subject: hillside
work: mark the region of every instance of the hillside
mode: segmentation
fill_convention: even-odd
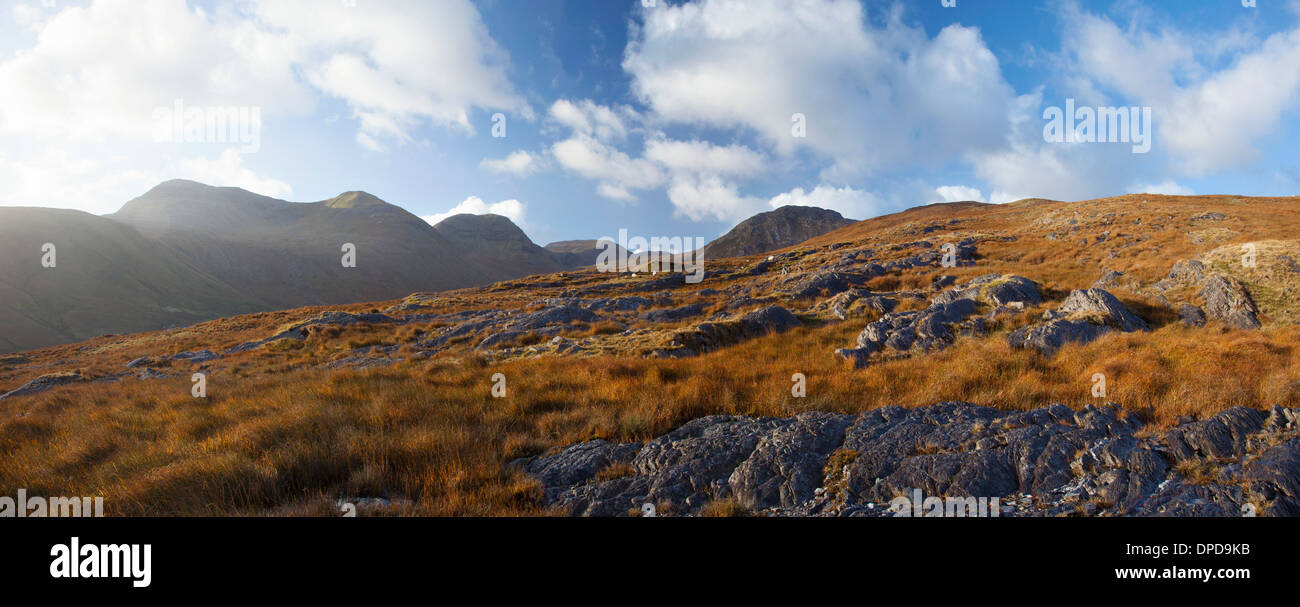
[[[647,503],[661,514],[871,515],[900,487],[920,485],[928,494],[1002,496],[1016,505],[1007,515],[1300,514],[1300,325],[1300,198],[1129,195],[1088,201],[929,205],[840,227],[794,246],[749,257],[707,258],[704,282],[687,284],[679,274],[614,274],[585,268],[439,293],[417,292],[374,303],[311,307],[228,317],[182,329],[110,336],[0,358],[0,495],[31,486],[53,495],[104,495],[111,515],[333,515],[343,501],[380,515],[635,514]],[[191,396],[194,372],[206,374],[206,398]]]

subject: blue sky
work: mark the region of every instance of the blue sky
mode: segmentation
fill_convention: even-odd
[[[1033,196],[1073,200],[1132,192],[1274,195],[1292,194],[1300,177],[1295,148],[1300,77],[1298,3],[1266,0],[1245,8],[1240,0],[1093,1],[958,0],[954,8],[936,1],[780,0],[657,2],[646,8],[640,0],[354,0],[189,1],[172,0],[25,1],[5,3],[0,22],[0,204],[56,206],[106,214],[166,178],[187,177],[305,203],[359,188],[434,220],[452,211],[497,212],[513,217],[537,243],[630,233],[713,238],[747,215],[788,203],[829,207],[859,219],[934,201],[969,199],[1000,202]],[[1043,138],[1044,108],[1064,107],[1067,98],[1084,107],[1151,107],[1151,151],[1137,155],[1124,143],[1053,143]],[[190,109],[255,108],[262,114],[257,150],[231,142],[159,141],[157,111],[179,99]],[[493,137],[494,114],[505,116],[505,137]],[[794,137],[791,119],[802,114],[807,136]]]

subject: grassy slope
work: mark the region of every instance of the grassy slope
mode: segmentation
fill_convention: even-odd
[[[1218,325],[1189,330],[1139,292],[1118,288],[1113,291],[1156,327],[1148,334],[1110,335],[1085,346],[1068,346],[1051,358],[1008,347],[1001,335],[1030,318],[1011,318],[987,339],[964,339],[936,354],[894,357],[863,370],[849,369],[830,352],[851,343],[865,321],[811,322],[790,334],[754,340],[695,358],[665,361],[637,356],[667,335],[656,330],[638,341],[605,334],[597,327],[574,327],[573,334],[601,334],[592,356],[485,359],[460,345],[425,360],[408,360],[378,371],[326,371],[319,366],[365,344],[399,344],[409,356],[418,333],[436,326],[360,326],[316,332],[304,342],[233,356],[216,362],[206,401],[189,397],[188,367],[170,369],[178,378],[75,385],[0,404],[0,496],[25,486],[32,494],[103,495],[112,514],[333,514],[334,498],[377,494],[397,499],[399,513],[452,515],[542,513],[537,484],[506,465],[514,458],[592,438],[642,441],[706,413],[786,415],[805,410],[857,411],[887,404],[920,406],[946,399],[1020,410],[1059,401],[1077,407],[1089,403],[1092,373],[1108,375],[1109,400],[1155,423],[1169,424],[1182,414],[1204,416],[1232,406],[1300,406],[1300,330],[1286,299],[1268,299],[1262,331],[1230,331]],[[1016,272],[1041,282],[1055,305],[1072,288],[1086,287],[1106,269],[1123,270],[1146,284],[1163,277],[1175,260],[1205,255],[1209,261],[1247,241],[1281,241],[1288,251],[1300,224],[1300,205],[1294,200],[1144,196],[1075,203],[1024,202],[1003,206],[933,206],[863,222],[818,239],[821,244],[849,241],[877,246],[882,255],[887,244],[925,239],[937,244],[970,235],[1015,236],[1015,241],[982,243],[980,265],[953,271],[964,279],[992,271]],[[177,331],[108,338],[30,353],[31,363],[0,363],[0,390],[12,388],[40,374],[72,369],[91,377],[115,373],[133,357],[200,348],[220,349],[273,333],[278,327],[322,310],[302,309],[224,319]],[[605,277],[572,272],[565,287],[539,287],[554,276],[439,296],[439,311],[518,306]],[[933,269],[875,279],[880,289],[929,285]],[[790,397],[791,373],[808,375],[808,398]],[[1283,293],[1288,275],[1246,276]],[[495,372],[507,376],[508,398],[489,396]],[[1209,210],[1229,217],[1216,223],[1190,220]],[[926,235],[919,228],[953,219],[961,221]],[[354,312],[385,308],[381,305],[343,306]],[[1075,231],[1055,241],[1045,235],[1070,230]],[[1271,261],[1261,246],[1260,266]]]

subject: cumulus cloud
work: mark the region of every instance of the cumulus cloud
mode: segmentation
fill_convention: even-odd
[[[375,151],[415,140],[418,128],[429,125],[473,133],[471,114],[476,108],[510,112],[529,120],[532,111],[506,77],[507,54],[491,39],[475,6],[468,0],[397,0],[348,8],[341,3],[304,0],[261,0],[218,4],[210,9],[181,0],[94,0],[83,6],[60,2],[52,8],[30,3],[16,4],[11,12],[17,23],[33,32],[33,43],[0,59],[0,157],[23,159],[5,162],[8,179],[0,180],[0,200],[30,199],[40,204],[63,204],[68,198],[91,194],[75,208],[101,208],[89,186],[122,183],[123,170],[110,162],[91,160],[90,146],[109,146],[95,151],[117,156],[129,149],[133,164],[124,172],[168,178],[175,161],[169,151],[131,147],[154,138],[156,109],[171,107],[179,99],[189,108],[258,108],[265,122],[312,113],[322,98],[338,98],[349,107],[356,122],[358,144]],[[100,171],[71,171],[64,167],[36,165],[38,158],[76,157]],[[284,184],[239,173],[236,180],[281,192]],[[193,171],[217,171],[229,161],[193,161],[183,167]],[[49,178],[42,193],[22,185]],[[59,178],[78,178],[77,184],[62,183]]]
[[[834,164],[828,175],[850,175],[944,161],[972,151],[1000,146],[1005,134],[1006,108],[1015,95],[1001,75],[1000,66],[975,29],[953,24],[930,39],[923,30],[905,25],[896,11],[878,28],[867,23],[858,0],[755,0],[751,2],[707,0],[643,11],[644,24],[630,41],[623,66],[633,79],[634,90],[660,121],[751,129],[781,153],[809,148]],[[792,137],[792,116],[798,112],[806,118],[807,138]]]
[[[599,104],[587,99],[574,101],[561,99],[553,103],[548,112],[549,118],[558,124],[568,128],[578,134],[606,141],[624,138],[628,132],[627,121],[640,122],[642,118],[633,110],[626,107],[613,108]]]
[[[664,187],[676,215],[695,220],[735,220],[764,207],[762,199],[740,194],[738,180],[760,174],[765,166],[763,155],[743,145],[718,145],[702,140],[681,141],[668,138],[660,131],[649,129],[643,116],[625,107],[610,107],[583,100],[577,101],[559,100],[548,111],[548,120],[568,132],[568,137],[551,145],[551,155],[562,168],[597,182],[596,193],[603,197],[624,202],[636,201],[638,191]],[[635,157],[620,148],[633,132],[644,135],[643,151]]]
[[[141,169],[125,158],[101,152],[99,146],[69,151],[57,146],[29,150],[24,154],[10,158],[0,153],[0,205],[30,205],[81,210],[96,214],[116,212],[125,201],[140,195],[164,180],[175,178],[191,179],[216,186],[240,187],[256,193],[279,198],[289,198],[293,189],[285,182],[261,176],[244,165],[244,156],[231,147],[211,158],[202,156],[184,157],[161,163],[157,168]]]
[[[674,172],[738,176],[750,176],[760,173],[763,169],[764,163],[761,155],[746,147],[738,145],[718,146],[705,141],[678,141],[658,139],[647,143],[645,153],[647,159],[657,163]]]
[[[261,177],[243,165],[243,157],[236,148],[227,148],[215,159],[200,157],[186,158],[179,161],[171,173],[176,178],[189,179],[220,187],[238,187],[256,193],[275,198],[287,199],[292,195],[292,189],[289,184],[273,179]]]
[[[740,194],[738,184],[716,175],[682,175],[674,178],[667,191],[669,199],[673,205],[675,214],[686,217],[694,221],[711,220],[729,221],[735,223],[764,209],[762,199]]]
[[[1292,67],[1300,63],[1300,26],[1263,37],[1237,26],[1227,26],[1216,32],[1185,32],[1154,18],[1150,12],[1135,10],[1129,19],[1118,21],[1080,9],[1076,2],[1065,3],[1059,17],[1064,25],[1060,52],[1053,58],[1063,79],[1057,84],[1063,97],[1045,102],[1041,90],[1021,97],[1011,109],[1012,125],[1009,149],[971,156],[976,174],[992,186],[991,201],[1000,202],[1034,196],[1062,199],[1087,199],[1148,187],[1175,192],[1187,191],[1175,179],[1225,172],[1257,161],[1260,141],[1281,130],[1287,114],[1300,100],[1300,73]],[[1149,106],[1153,110],[1152,154],[1132,156],[1126,146],[1095,144],[1050,144],[1043,142],[1041,114],[1045,106],[1063,104],[1066,97],[1075,98],[1080,105]],[[1155,180],[1154,186],[1133,186]]]
[[[29,148],[22,154],[0,154],[0,206],[37,206],[76,209],[96,214],[112,213],[119,209],[123,202],[141,194],[164,180],[159,174],[133,167],[104,156],[50,147]]]
[[[818,185],[810,191],[798,188],[771,198],[768,203],[771,209],[789,205],[818,207],[837,211],[847,218],[864,219],[878,215],[883,211],[884,203],[877,195],[870,192],[849,187],[836,187],[824,185]]]
[[[533,112],[506,77],[507,54],[490,36],[480,14],[470,0],[405,0],[365,3],[364,7],[309,0],[263,0],[254,7],[259,18],[282,34],[277,47],[302,68],[310,82],[325,93],[346,101],[362,125],[357,139],[372,148],[389,139],[403,140],[411,129],[425,121],[475,132],[468,115],[473,107],[512,110],[529,119]]]
[[[1195,191],[1190,188],[1179,184],[1171,180],[1168,180],[1155,184],[1139,185],[1128,189],[1130,193],[1139,193],[1158,194],[1176,196],[1186,196],[1195,195]]]
[[[548,121],[567,133],[567,137],[550,145],[550,154],[561,167],[586,178],[598,181],[597,193],[603,197],[624,202],[632,202],[637,198],[633,191],[661,187],[668,177],[662,167],[644,158],[635,158],[620,149],[619,144],[633,128],[640,128],[641,117],[628,108],[613,108],[585,100],[573,101],[562,99],[552,104],[547,115]]]
[[[604,197],[627,201],[636,199],[630,190],[654,188],[664,184],[666,177],[661,167],[643,158],[634,158],[614,147],[589,136],[578,134],[552,145],[551,152],[560,165],[586,178],[600,181],[598,192]]]
[[[965,186],[956,185],[952,186],[939,186],[935,191],[944,202],[960,202],[964,201],[987,202],[980,191],[976,188]]]
[[[310,92],[297,81],[274,33],[262,30],[226,12],[211,14],[189,9],[183,0],[136,2],[129,0],[98,0],[87,7],[67,7],[40,23],[35,45],[18,51],[0,63],[0,113],[9,118],[0,123],[0,133],[68,140],[82,143],[112,136],[146,139],[152,136],[153,111],[182,98],[189,105],[261,107],[265,113],[302,112],[313,107]]]
[[[1043,140],[1042,99],[1041,91],[1019,97],[1009,113],[1011,123],[1007,148],[970,156],[970,161],[977,176],[992,186],[988,199],[992,203],[1005,203],[1025,198],[1038,197],[1066,200],[1080,200],[1112,195],[1137,180],[1139,167],[1128,145],[1080,143],[1048,143]]]
[[[1179,172],[1195,175],[1217,172],[1251,163],[1257,156],[1256,141],[1276,131],[1284,116],[1300,101],[1300,72],[1293,67],[1300,64],[1300,26],[1259,39],[1231,27],[1212,35],[1186,33],[1170,26],[1155,26],[1142,19],[1132,19],[1122,27],[1107,17],[1091,14],[1070,3],[1063,12],[1063,20],[1070,20],[1062,43],[1067,69],[1079,73],[1091,87],[1153,108],[1159,128],[1157,145],[1166,144]]]
[[[541,159],[536,155],[523,150],[518,150],[501,159],[486,158],[481,161],[479,166],[487,171],[498,174],[509,174],[518,177],[525,177],[541,170]]]
[[[446,212],[420,217],[433,226],[449,217],[460,214],[471,214],[475,215],[490,214],[500,215],[508,218],[518,226],[523,227],[526,222],[526,205],[515,198],[494,203],[487,203],[477,196],[471,196]]]

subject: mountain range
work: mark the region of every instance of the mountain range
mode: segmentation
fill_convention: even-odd
[[[601,250],[596,240],[564,241],[540,247],[509,219],[498,215],[455,215],[432,225],[404,209],[365,192],[351,191],[321,202],[293,203],[230,187],[214,187],[187,180],[171,180],[124,204],[115,214],[97,216],[77,211],[23,207],[0,207],[0,352],[12,352],[77,341],[108,333],[126,333],[173,327],[241,313],[398,298],[414,292],[443,291],[592,265]],[[725,246],[709,245],[719,254],[741,251],[759,252],[788,246],[841,225],[831,220],[787,230],[784,209],[749,219],[723,238]],[[41,254],[47,244],[54,245],[53,267],[43,267]],[[745,234],[763,234],[759,242],[747,242]],[[342,263],[350,250],[355,267]],[[780,228],[763,228],[776,220]]]

